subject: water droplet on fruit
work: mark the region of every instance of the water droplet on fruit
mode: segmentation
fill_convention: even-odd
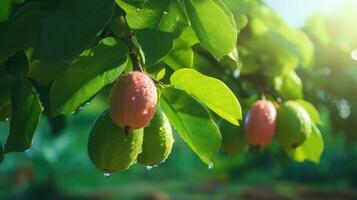
[[[103,175],[105,178],[108,178],[112,175],[110,173],[104,172]]]

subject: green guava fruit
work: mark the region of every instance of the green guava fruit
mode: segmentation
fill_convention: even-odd
[[[291,148],[295,148],[299,146],[307,140],[311,134],[312,130],[312,121],[309,115],[306,110],[297,103],[292,101],[287,101],[281,105],[278,111],[278,116],[277,137],[281,145],[285,147]]]
[[[248,149],[248,144],[245,137],[243,127],[239,127],[232,124],[224,120],[220,126],[220,128],[222,135],[222,139],[221,150],[225,153],[229,155],[233,155],[237,154],[242,153]]]
[[[108,109],[102,113],[102,114],[96,121],[90,133],[88,143],[88,154],[90,159],[95,166],[101,170],[106,173],[111,173],[126,169],[133,164],[136,160],[138,155],[142,150],[143,136],[143,129],[131,130],[130,129],[128,134],[124,129],[119,127],[113,122],[111,118]]]
[[[137,160],[141,164],[149,166],[153,165],[157,165],[165,161],[171,152],[174,140],[172,133],[172,129],[168,120],[162,110],[158,108],[153,118],[150,122],[149,126],[144,129],[144,138],[141,155],[140,153]]]
[[[150,121],[153,117],[156,110],[157,98],[157,92],[155,84],[152,80],[146,73],[134,71],[135,72],[130,72],[120,76],[113,86],[111,90],[110,97],[110,112],[112,120],[120,127],[124,128],[137,129],[144,128]]]
[[[246,138],[249,144],[253,146],[261,148],[271,144],[271,143],[276,132],[276,120],[277,112],[275,107],[272,102],[265,100],[257,100],[251,108],[245,120],[245,132]]]

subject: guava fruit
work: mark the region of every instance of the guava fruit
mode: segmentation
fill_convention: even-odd
[[[261,148],[266,146],[271,143],[276,132],[276,119],[277,113],[276,109],[273,104],[273,103],[267,100],[257,100],[251,108],[245,119],[245,135],[247,140],[250,145]]]
[[[135,129],[139,129],[145,127],[152,118],[156,110],[157,100],[157,91],[154,83],[149,76],[142,72],[138,72],[130,72],[123,75],[118,78],[111,90],[110,97],[110,112],[112,120],[119,126],[123,128]]]
[[[285,147],[291,148],[295,148],[302,144],[307,139],[308,139],[311,134],[312,130],[312,121],[309,115],[305,109],[297,103],[292,101],[287,101],[281,105],[278,111],[277,126],[277,136],[279,143]]]
[[[232,124],[226,121],[223,121],[220,126],[221,133],[222,135],[222,139],[221,150],[225,153],[229,155],[233,155],[237,154],[242,153],[248,149],[248,144],[244,135],[244,131],[243,127],[239,126],[239,127]]]
[[[149,126],[144,128],[144,139],[142,148],[142,152],[139,155],[137,161],[142,164],[150,166],[153,165],[157,165],[166,160],[171,152],[174,141],[172,133],[172,129],[168,120],[162,110],[158,108],[153,118],[150,122]]]
[[[138,155],[142,150],[143,134],[143,129],[130,130],[130,134],[126,134],[123,128],[118,127],[112,120],[108,110],[105,110],[102,114],[96,121],[90,133],[88,143],[88,154],[90,159],[95,166],[101,170],[106,173],[111,173],[119,171],[127,168],[133,164],[136,160]]]

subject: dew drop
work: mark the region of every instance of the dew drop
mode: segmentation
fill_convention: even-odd
[[[355,50],[352,50],[351,55],[352,60],[353,60],[357,61],[357,49],[353,49]]]
[[[208,169],[211,169],[209,170],[213,169],[214,165],[213,167],[213,164],[209,164],[211,165],[208,165]]]
[[[159,165],[154,165],[150,166],[146,166],[146,168],[149,172],[150,171],[154,168],[158,166]]]
[[[166,11],[163,12],[164,15],[168,15],[169,13]]]
[[[112,175],[110,173],[104,172],[103,175],[105,178],[108,178]]]

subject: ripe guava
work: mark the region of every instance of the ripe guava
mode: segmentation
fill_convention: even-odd
[[[125,130],[119,127],[114,123],[110,117],[108,109],[102,113],[102,114],[96,121],[90,133],[88,144],[88,154],[90,159],[95,166],[101,170],[106,173],[111,173],[126,169],[136,161],[138,154],[142,151],[143,133],[143,129],[129,130],[130,134],[126,134]]]
[[[306,110],[297,103],[292,101],[287,101],[281,105],[278,111],[277,132],[277,137],[281,145],[285,146],[283,147],[295,148],[302,144],[307,139],[308,139],[311,134],[312,130],[312,121],[309,115]]]
[[[174,140],[172,133],[172,129],[168,120],[164,113],[158,108],[153,118],[150,122],[149,126],[144,129],[144,140],[142,148],[143,150],[139,155],[137,161],[142,164],[150,166],[153,165],[157,165],[166,160],[171,152]]]
[[[247,140],[250,145],[261,148],[266,146],[271,143],[276,132],[276,119],[277,113],[276,109],[273,104],[269,101],[265,100],[257,100],[252,107],[249,112],[245,120],[245,135]]]
[[[111,90],[110,99],[110,111],[112,120],[119,126],[123,128],[136,129],[144,128],[152,118],[156,110],[157,98],[157,91],[154,83],[149,76],[142,72],[138,72],[130,72],[123,75],[118,78]]]

